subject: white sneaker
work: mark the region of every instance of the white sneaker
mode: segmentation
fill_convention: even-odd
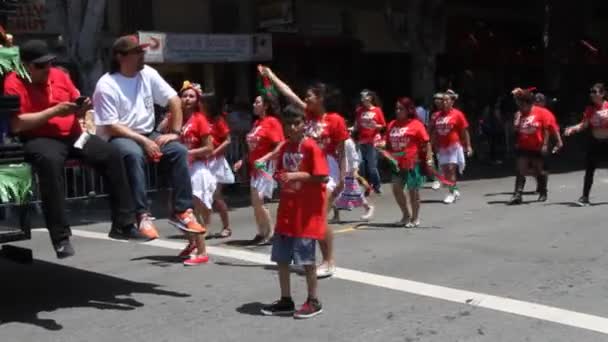
[[[441,187],[441,183],[437,180],[433,182],[431,188],[434,190],[439,190]]]
[[[317,278],[320,279],[332,277],[335,273],[336,266],[331,266],[327,263],[323,263],[317,267]]]
[[[418,228],[420,225],[420,221],[419,219],[415,221],[412,221],[408,222],[405,226],[405,228]]]
[[[451,204],[455,202],[456,198],[455,194],[451,193],[449,193],[445,198],[443,202],[446,204]]]
[[[370,205],[368,209],[366,210],[365,214],[361,216],[361,220],[365,221],[369,221],[373,216],[374,215],[375,207]]]

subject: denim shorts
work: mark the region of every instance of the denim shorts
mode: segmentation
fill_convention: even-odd
[[[271,256],[271,261],[278,263],[284,263],[298,265],[316,265],[316,240],[307,238],[296,238],[278,234],[274,234]]]

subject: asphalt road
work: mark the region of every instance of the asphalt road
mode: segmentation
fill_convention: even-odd
[[[27,266],[0,260],[0,341],[300,341],[608,341],[608,230],[605,223],[608,209],[608,176],[605,171],[598,171],[592,199],[597,205],[585,208],[574,207],[571,203],[580,196],[581,172],[551,176],[548,203],[529,202],[519,207],[506,207],[514,178],[470,181],[461,184],[462,199],[451,207],[440,204],[444,192],[423,191],[422,228],[408,230],[390,226],[400,216],[387,187],[384,196],[375,199],[377,208],[374,222],[362,225],[353,222],[335,226],[338,276],[320,282],[320,294],[325,313],[308,321],[259,316],[259,305],[277,300],[279,294],[276,272],[268,260],[269,247],[248,248],[235,246],[222,240],[210,240],[213,262],[202,267],[185,268],[174,257],[182,243],[179,234],[163,220],[158,222],[163,234],[161,241],[151,244],[123,243],[104,239],[110,224],[97,223],[75,227],[74,244],[78,255],[62,262],[54,258],[46,231],[35,232],[32,240],[17,245],[34,248],[36,262]],[[254,231],[251,209],[241,208],[231,212],[235,240],[252,239]],[[294,275],[292,279],[294,298],[300,304],[305,298],[305,283],[302,277]],[[360,213],[347,213],[344,218],[354,220]],[[537,196],[528,194],[524,199],[533,201]]]

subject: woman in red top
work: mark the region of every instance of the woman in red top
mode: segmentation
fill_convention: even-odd
[[[519,110],[515,115],[514,123],[516,135],[517,171],[514,194],[509,203],[511,205],[517,205],[522,203],[522,195],[526,180],[526,175],[532,175],[537,177],[539,190],[539,201],[546,201],[547,197],[547,174],[544,168],[543,157],[547,153],[549,137],[550,115],[546,109],[534,105],[534,96],[530,91],[517,88],[513,92]]]
[[[425,179],[421,172],[420,163],[426,163],[432,166],[433,162],[429,135],[423,123],[417,119],[417,115],[413,101],[406,97],[398,99],[395,109],[397,118],[389,123],[386,134],[387,150],[397,162],[398,170],[393,176],[393,193],[402,213],[402,218],[399,223],[409,228],[419,227],[420,223],[419,217],[420,203],[419,189],[423,186]],[[408,188],[411,208],[409,213],[407,198],[404,192],[404,188]]]
[[[193,199],[196,215],[204,217],[202,221],[206,223],[205,217],[209,217],[213,200],[213,196],[216,186],[216,181],[209,171],[205,161],[213,151],[210,127],[205,116],[200,110],[199,101],[203,92],[198,84],[185,81],[179,93],[182,103],[184,125],[181,131],[180,140],[188,149],[190,175],[193,193]],[[206,252],[204,234],[188,234],[189,243],[179,255],[183,258],[190,258],[184,261],[185,266],[193,266],[207,263],[209,259]],[[159,125],[158,129],[162,131],[167,130],[170,114]]]
[[[590,89],[590,97],[592,104],[587,107],[583,116],[582,122],[577,125],[567,128],[565,132],[565,136],[569,136],[589,128],[591,129],[591,134],[588,145],[586,159],[586,166],[584,180],[583,195],[577,203],[581,206],[586,206],[590,205],[589,196],[593,182],[595,170],[599,161],[606,158],[608,149],[608,102],[606,89],[603,83],[597,83]]]
[[[213,198],[213,207],[219,213],[223,227],[219,235],[220,237],[225,238],[230,237],[232,234],[229,221],[228,208],[223,198],[222,189],[222,184],[233,184],[235,180],[232,170],[225,157],[225,152],[231,142],[230,135],[230,130],[222,112],[220,106],[217,96],[213,93],[204,93],[201,98],[201,107],[209,123],[213,147],[213,151],[207,160],[207,166],[211,173],[216,178],[217,186]],[[211,215],[206,223],[209,226]]]
[[[364,171],[366,177],[376,193],[381,193],[381,183],[379,173],[377,168],[378,160],[378,154],[374,143],[376,135],[385,129],[386,125],[384,114],[380,106],[380,100],[375,92],[366,89],[361,92],[361,105],[357,108],[356,113],[355,129],[357,141],[362,159],[362,163],[361,167]]]
[[[437,155],[439,164],[445,177],[450,181],[456,183],[457,179],[457,173],[463,173],[466,164],[465,154],[470,157],[473,152],[470,140],[470,135],[468,131],[469,124],[464,114],[453,106],[458,96],[455,92],[448,90],[443,97],[443,106],[441,110],[433,115],[431,122],[431,128],[433,145]],[[450,191],[444,200],[444,204],[450,204],[456,201],[460,197],[460,193],[455,185],[450,187]]]
[[[272,236],[272,231],[270,214],[264,203],[264,198],[272,198],[273,192],[276,184],[272,177],[274,170],[274,158],[277,154],[283,141],[285,140],[282,125],[278,119],[273,115],[276,111],[276,106],[274,100],[265,95],[257,96],[253,105],[254,115],[258,118],[251,131],[247,134],[248,156],[235,164],[235,170],[238,171],[246,160],[251,179],[251,201],[258,229],[258,233],[251,242],[251,244],[266,244]]]
[[[307,113],[305,128],[306,135],[314,139],[324,152],[330,168],[329,180],[326,186],[329,193],[327,205],[328,210],[333,206],[336,198],[343,191],[346,172],[346,160],[344,151],[345,143],[349,135],[344,118],[339,114],[335,112],[339,104],[340,91],[322,83],[318,83],[308,88],[304,99],[300,99],[287,84],[280,79],[267,67],[259,66],[259,72],[270,79],[280,92],[294,105]],[[335,263],[333,251],[333,233],[332,229],[327,229],[324,240],[319,241],[324,262],[317,268],[317,275],[321,278],[333,276],[335,269]]]

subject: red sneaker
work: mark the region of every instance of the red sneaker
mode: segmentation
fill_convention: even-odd
[[[188,259],[184,261],[184,265],[187,266],[196,266],[208,263],[209,261],[209,256],[207,255],[200,255],[198,256],[193,256]]]
[[[190,256],[196,249],[196,245],[192,243],[190,243],[177,255],[181,258],[190,258]]]

